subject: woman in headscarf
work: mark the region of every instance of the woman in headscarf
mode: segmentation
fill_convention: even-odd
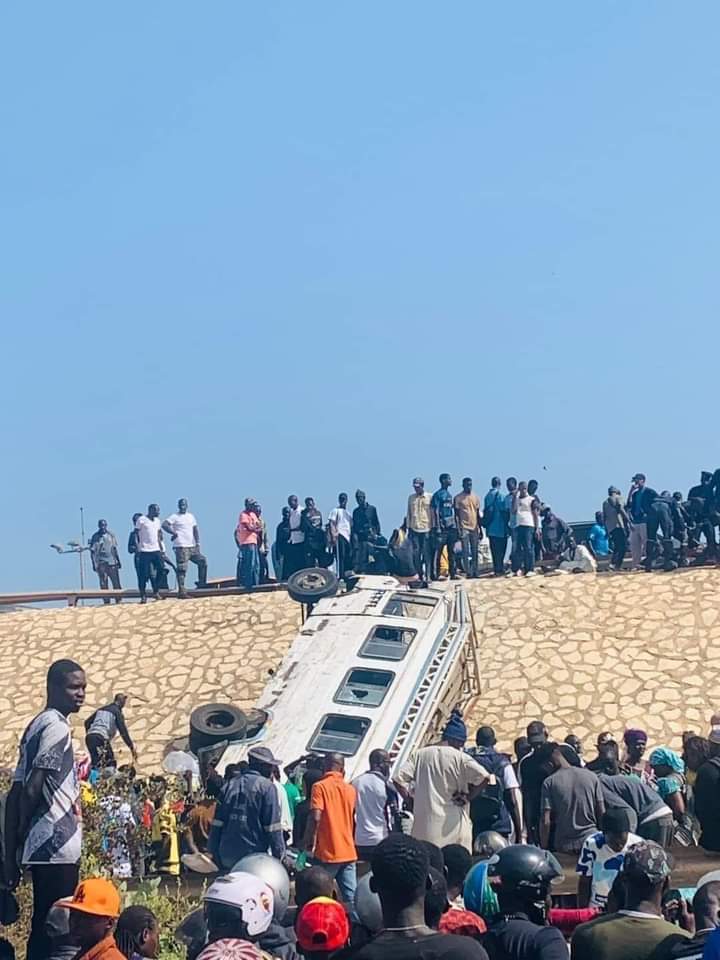
[[[662,799],[672,811],[676,823],[675,836],[678,841],[687,846],[692,842],[692,822],[686,807],[686,798],[685,763],[679,754],[667,747],[657,747],[650,753],[649,761],[656,778],[655,788]]]

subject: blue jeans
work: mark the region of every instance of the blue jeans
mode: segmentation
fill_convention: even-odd
[[[525,573],[533,571],[535,558],[534,546],[535,534],[535,528],[530,526],[518,526],[515,530],[515,548],[512,559],[512,568],[514,573],[524,568]]]
[[[256,544],[245,544],[240,547],[237,568],[237,580],[238,586],[242,586],[246,588],[250,588],[259,584],[260,569],[258,549]]]
[[[356,862],[340,863],[329,863],[320,861],[312,858],[312,865],[320,867],[336,880],[342,901],[348,906],[352,920],[358,919],[355,913],[354,903],[357,884]]]
[[[479,572],[478,563],[479,535],[479,529],[473,530],[462,529],[461,531],[463,565],[465,572],[468,577],[477,577]]]

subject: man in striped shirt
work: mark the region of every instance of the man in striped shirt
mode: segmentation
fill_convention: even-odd
[[[78,882],[81,851],[81,832],[79,786],[75,768],[69,715],[80,710],[85,700],[86,678],[83,669],[72,660],[59,660],[52,664],[47,675],[47,706],[28,725],[21,740],[18,764],[6,808],[5,864],[6,882],[12,890],[19,882],[19,862],[30,869],[33,883],[33,913],[31,931],[27,947],[27,960],[43,960],[50,954],[50,942],[45,931],[45,921],[51,907],[58,899],[71,896]]]

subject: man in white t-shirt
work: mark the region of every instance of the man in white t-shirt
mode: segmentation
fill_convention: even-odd
[[[334,543],[338,577],[342,578],[352,565],[352,516],[347,509],[348,497],[347,493],[339,493],[338,498],[338,506],[331,511],[329,515],[330,532]]]
[[[142,604],[147,603],[146,588],[147,579],[150,579],[154,599],[159,599],[159,583],[164,575],[164,546],[161,525],[159,519],[160,510],[158,504],[149,504],[147,515],[141,515],[137,520],[135,526],[136,549],[138,560],[138,586]]]
[[[579,876],[578,887],[578,904],[579,908],[590,907],[605,908],[611,887],[623,864],[625,852],[635,844],[641,842],[641,838],[629,831],[630,821],[628,808],[614,807],[606,810],[601,819],[601,831],[593,834],[586,839],[579,854],[576,870]]]
[[[369,759],[370,769],[354,780],[352,784],[356,791],[356,800],[355,815],[356,820],[355,841],[359,860],[369,862],[375,847],[389,835],[393,812],[392,807],[399,807],[399,798],[395,789],[389,782],[390,764],[390,755],[384,749],[375,749],[370,754]]]
[[[178,593],[180,597],[186,596],[185,581],[188,565],[191,561],[198,567],[198,577],[197,586],[202,589],[206,586],[207,576],[207,562],[205,556],[201,554],[199,532],[195,516],[188,511],[188,504],[186,499],[182,498],[178,502],[178,510],[163,522],[162,529],[171,535],[171,539],[176,558]]]

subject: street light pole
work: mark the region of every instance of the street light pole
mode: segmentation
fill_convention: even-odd
[[[84,511],[84,507],[80,506],[80,517],[81,535],[80,542],[81,548],[79,552],[80,574],[80,584],[81,590],[84,590],[85,586],[84,549],[82,549],[85,545]]]

